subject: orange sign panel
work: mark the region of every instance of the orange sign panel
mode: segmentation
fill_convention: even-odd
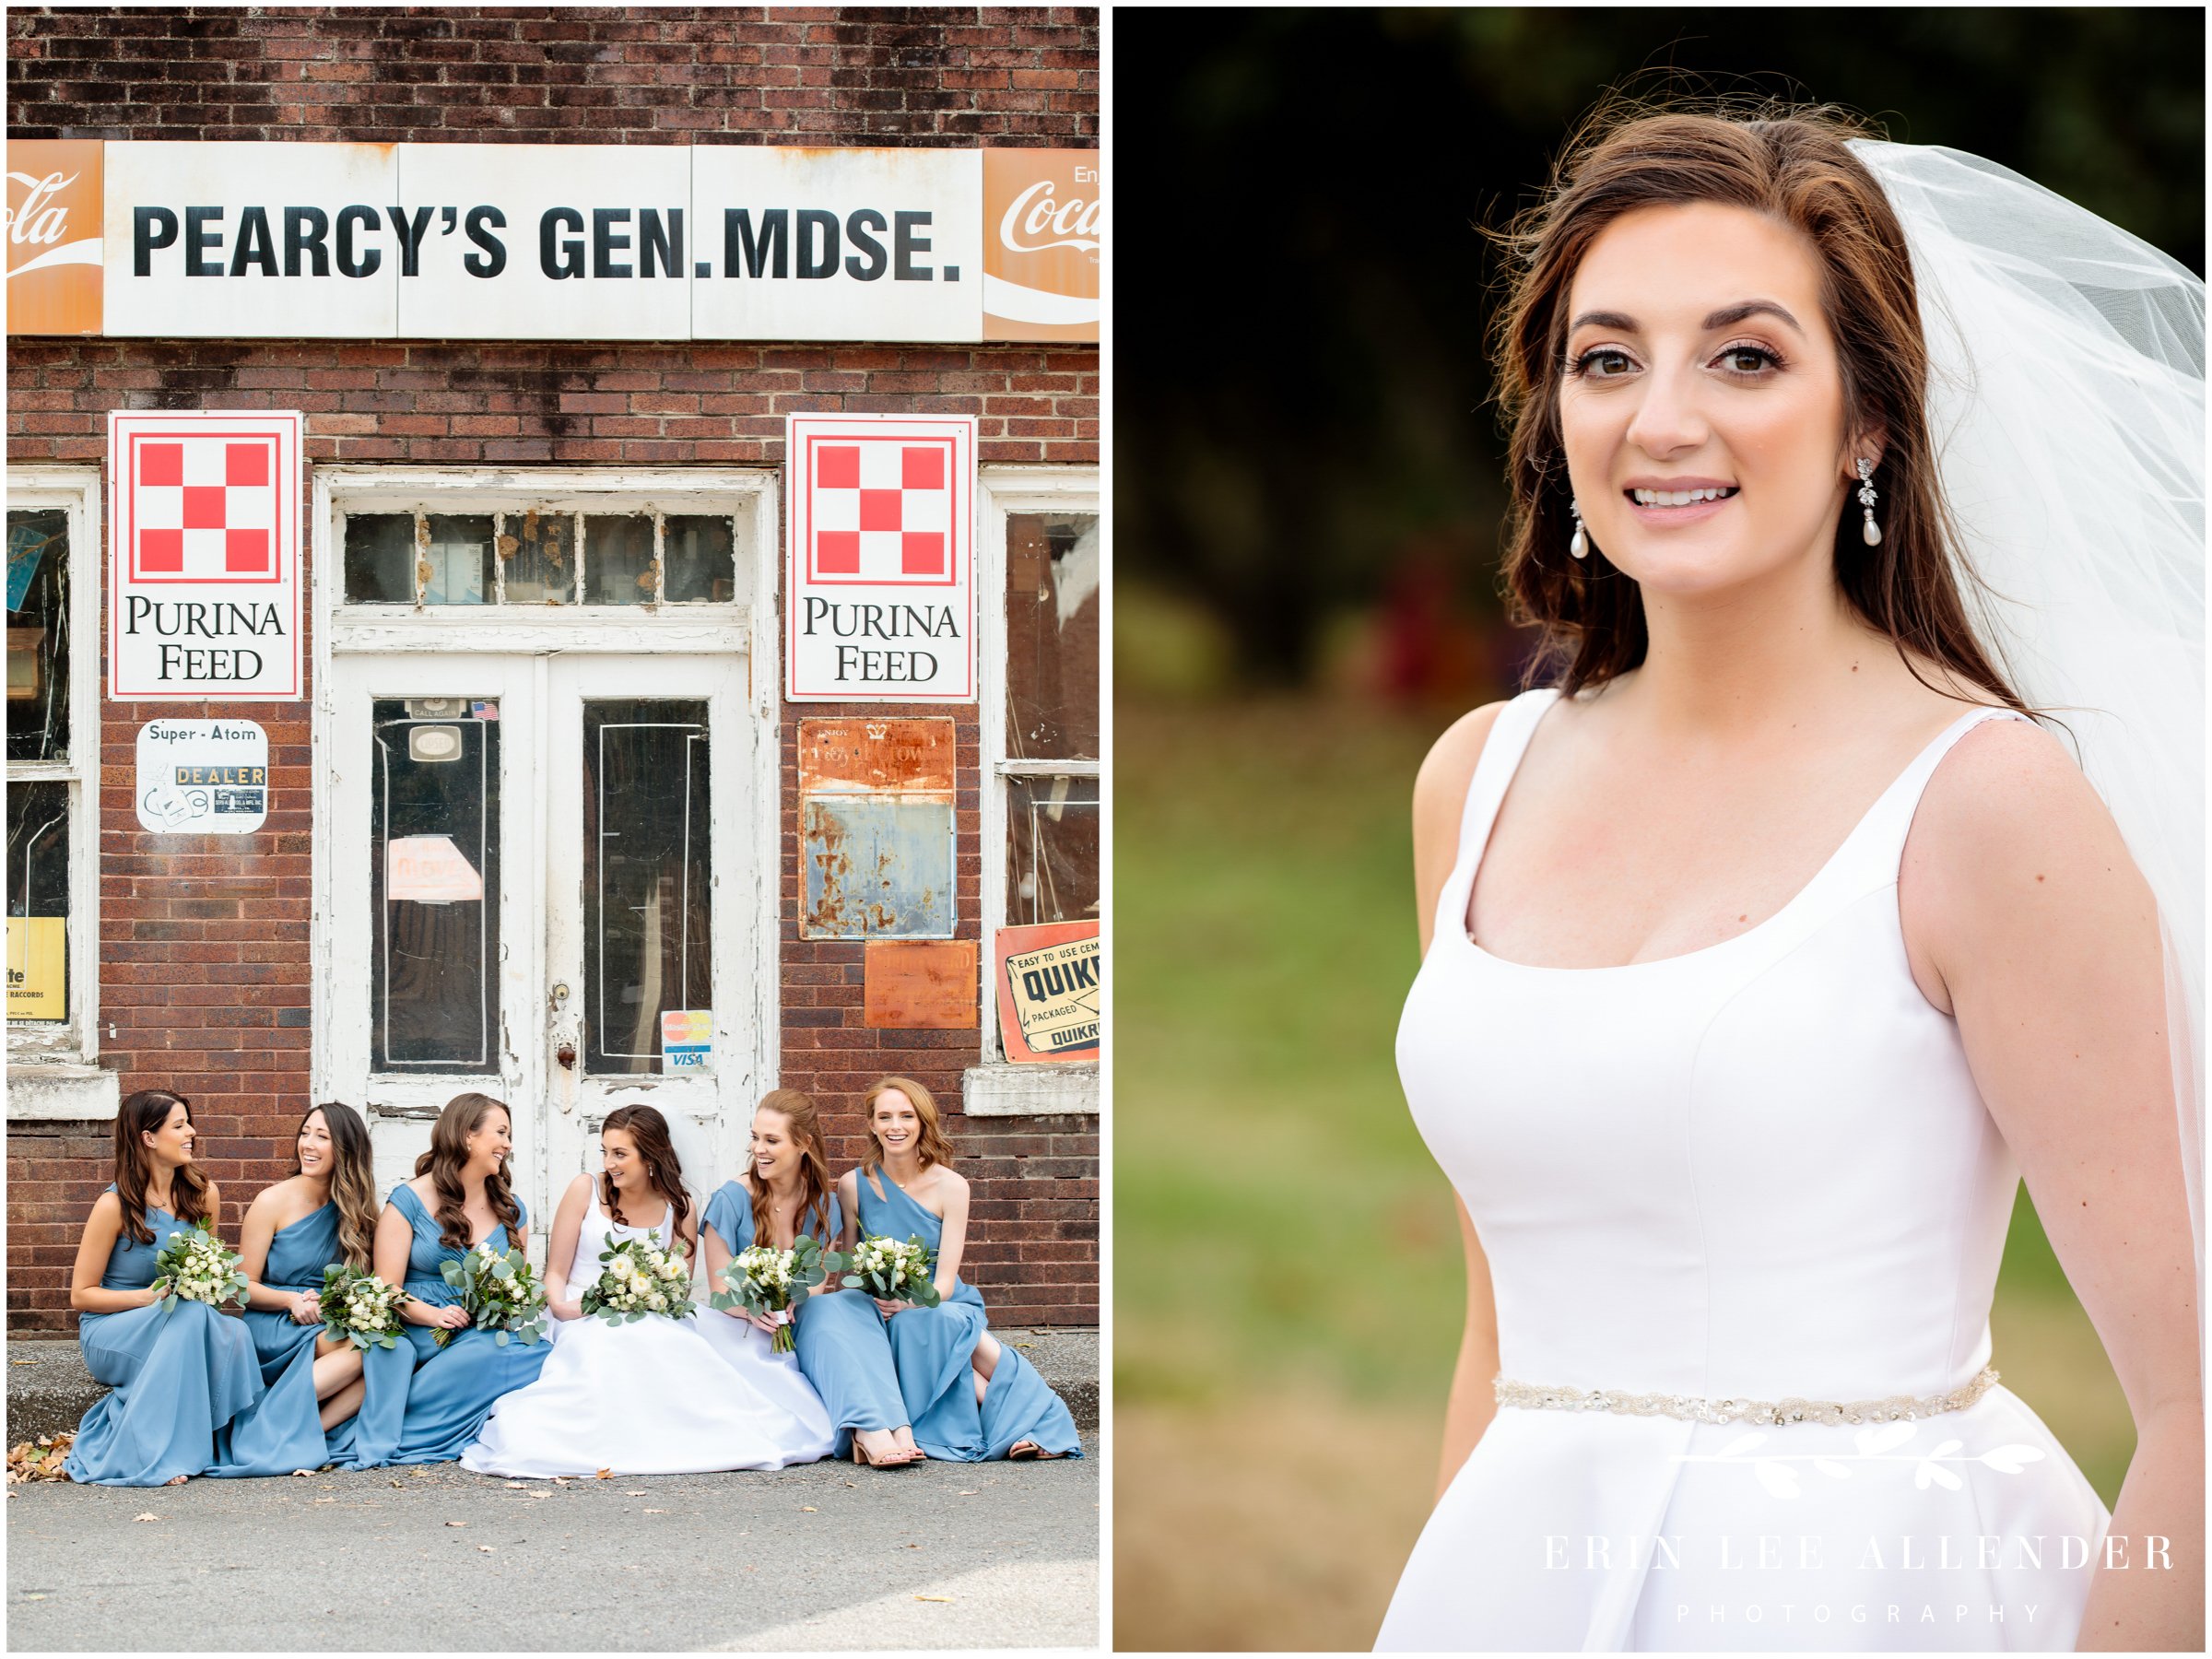
[[[985,339],[1097,341],[1100,337],[1101,254],[1103,235],[1100,152],[1096,150],[994,148],[984,150],[984,335]]]
[[[949,1030],[974,1029],[980,1022],[978,997],[978,945],[972,940],[920,941],[871,939],[865,946],[864,977],[864,1018],[866,1028],[902,1030],[927,1029]]]
[[[6,269],[6,332],[11,335],[99,335],[102,327],[103,147],[100,140],[7,140]]]
[[[800,793],[877,793],[950,796],[955,787],[955,721],[946,717],[910,717],[878,720],[839,718],[801,721],[798,746]]]

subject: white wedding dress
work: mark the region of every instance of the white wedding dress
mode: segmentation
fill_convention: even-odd
[[[1512,772],[1556,691],[1524,693],[1500,713],[1471,781],[1458,852],[1397,1036],[1400,1074],[1418,1125],[1473,1217],[1493,1278],[1501,1376],[1542,1387],[1754,1400],[1856,1401],[1961,1390],[1993,1359],[1988,1313],[2019,1175],[1969,1072],[1956,1023],[1925,1002],[1908,968],[1895,894],[1901,853],[1922,789],[1950,746],[1994,710],[1966,713],[1912,762],[1808,885],[1770,920],[1713,947],[1672,958],[1593,971],[1526,967],[1491,957],[1469,938],[1465,919],[1476,870]],[[1502,1405],[1429,1520],[1390,1605],[1377,1648],[1475,1651],[2072,1650],[2110,1512],[2029,1406],[1996,1383],[1968,1406],[1904,1421],[1748,1423]]]
[[[614,1326],[596,1315],[552,1324],[553,1348],[535,1382],[501,1398],[460,1462],[473,1471],[513,1477],[589,1476],[605,1467],[621,1476],[777,1468],[826,1457],[835,1436],[821,1399],[789,1356],[773,1356],[764,1340],[752,1347],[711,1341],[701,1332],[707,1322],[729,1324],[724,1315],[703,1306],[682,1322],[655,1316]],[[602,1250],[625,1239],[647,1238],[665,1250],[673,1235],[673,1211],[652,1228],[613,1224],[601,1210],[595,1180],[564,1297],[574,1301],[597,1280]]]

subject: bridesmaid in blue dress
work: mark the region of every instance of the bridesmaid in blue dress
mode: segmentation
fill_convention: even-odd
[[[966,1462],[1082,1455],[1071,1413],[1026,1359],[990,1334],[980,1293],[959,1278],[970,1199],[968,1182],[948,1167],[952,1153],[930,1092],[911,1078],[890,1077],[873,1085],[864,1101],[871,1145],[860,1169],[844,1175],[838,1185],[846,1221],[842,1238],[848,1249],[860,1236],[918,1237],[935,1253],[935,1283],[942,1300],[935,1310],[906,1302],[874,1301],[883,1318],[915,1441],[931,1458]]]
[[[527,1247],[526,1210],[512,1190],[508,1161],[512,1137],[508,1108],[488,1095],[470,1091],[450,1100],[433,1127],[430,1148],[418,1159],[416,1177],[394,1188],[378,1223],[373,1254],[379,1276],[408,1290],[403,1332],[414,1350],[415,1364],[395,1440],[389,1445],[365,1422],[357,1430],[360,1457],[376,1463],[416,1464],[454,1461],[475,1439],[499,1396],[535,1381],[549,1351],[548,1342],[497,1344],[494,1332],[476,1329],[440,1269],[482,1241],[500,1251]],[[435,1346],[440,1329],[452,1333],[446,1347]]]
[[[90,1374],[112,1389],[81,1419],[65,1467],[76,1481],[123,1486],[176,1485],[235,1458],[230,1431],[262,1397],[263,1386],[246,1326],[206,1303],[185,1300],[163,1310],[152,1290],[157,1253],[172,1234],[219,1218],[219,1192],[193,1161],[196,1135],[186,1099],[168,1090],[148,1088],[123,1100],[115,1123],[115,1180],[96,1202],[86,1226],[73,1272],[70,1304],[80,1312],[79,1343]],[[294,1448],[250,1436],[249,1456],[282,1458]],[[292,1461],[280,1468],[240,1467],[232,1473],[286,1473],[303,1465]],[[309,1464],[320,1462],[319,1438]]]
[[[294,1172],[256,1197],[241,1225],[240,1252],[250,1283],[246,1324],[252,1333],[267,1394],[262,1408],[313,1421],[324,1441],[324,1460],[344,1467],[359,1467],[355,1419],[372,1393],[395,1432],[414,1358],[411,1346],[363,1350],[323,1335],[319,1297],[327,1265],[370,1266],[378,1216],[368,1127],[352,1107],[331,1101],[310,1109],[297,1132]]]
[[[843,1230],[842,1213],[830,1190],[828,1164],[815,1101],[800,1090],[777,1089],[765,1096],[754,1112],[749,1171],[720,1187],[706,1206],[704,1237],[710,1285],[719,1287],[721,1272],[733,1256],[764,1238],[785,1249],[803,1232],[831,1249]],[[834,1454],[877,1467],[900,1467],[923,1460],[912,1436],[880,1315],[859,1292],[818,1291],[799,1306],[794,1325],[799,1368],[822,1398],[838,1434]],[[701,1320],[735,1319],[772,1335],[778,1322],[739,1312],[702,1308]],[[706,1331],[721,1346],[717,1327]]]

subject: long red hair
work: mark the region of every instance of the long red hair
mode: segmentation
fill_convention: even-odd
[[[894,1091],[903,1094],[913,1107],[921,1126],[916,1151],[924,1168],[951,1164],[955,1158],[949,1142],[943,1130],[940,1112],[929,1089],[908,1077],[893,1077],[880,1079],[868,1089],[864,1098],[864,1121],[868,1132],[868,1146],[862,1158],[862,1169],[871,1172],[880,1167],[884,1151],[873,1124],[873,1107],[882,1095]]]

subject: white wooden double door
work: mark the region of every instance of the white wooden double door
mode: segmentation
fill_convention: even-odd
[[[382,1192],[410,1174],[439,1112],[455,1094],[478,1089],[511,1107],[516,1185],[535,1218],[532,1253],[541,1258],[553,1206],[573,1173],[598,1167],[598,1125],[616,1105],[648,1102],[667,1117],[688,1182],[705,1191],[738,1169],[774,1032],[772,900],[761,847],[773,844],[773,792],[763,789],[744,655],[439,654],[347,654],[334,658],[325,715],[325,915],[318,920],[316,1094],[365,1110]],[[680,1043],[712,1033],[703,1065]]]

